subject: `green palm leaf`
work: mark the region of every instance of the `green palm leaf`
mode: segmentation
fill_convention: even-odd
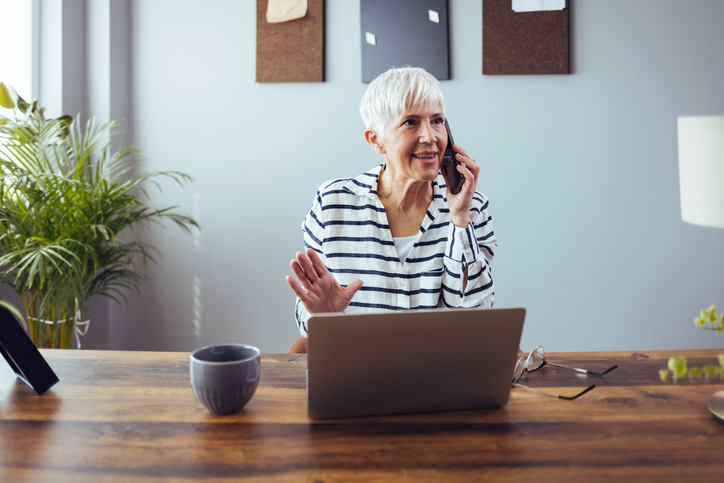
[[[188,175],[174,171],[143,173],[138,150],[133,147],[113,149],[110,143],[118,123],[90,119],[84,124],[69,118],[45,119],[36,102],[28,105],[22,118],[3,120],[0,131],[0,282],[11,286],[23,299],[27,313],[71,314],[77,300],[81,308],[92,295],[102,295],[120,302],[128,291],[138,291],[146,279],[134,270],[134,263],[155,262],[158,252],[153,246],[132,239],[131,232],[135,227],[172,224],[188,233],[199,226],[195,220],[171,207],[157,209],[146,205],[149,186],[160,190],[164,179],[183,186],[193,181]],[[29,317],[31,336],[38,328]]]

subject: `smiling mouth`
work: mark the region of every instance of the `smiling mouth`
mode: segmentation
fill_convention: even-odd
[[[423,153],[418,153],[411,155],[414,157],[419,160],[424,162],[428,162],[437,161],[439,152],[421,152]]]

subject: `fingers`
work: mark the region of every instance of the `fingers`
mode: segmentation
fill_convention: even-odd
[[[304,301],[307,295],[307,293],[297,282],[292,276],[286,276],[286,281],[288,285],[295,294],[300,300]]]
[[[457,166],[458,173],[459,172],[467,179],[474,176],[474,175],[468,166],[462,163]]]
[[[345,294],[347,295],[347,297],[348,301],[352,299],[356,292],[361,288],[363,284],[362,280],[357,279],[352,282],[347,286]]]
[[[453,150],[457,153],[460,154],[464,157],[474,161],[467,151],[460,146],[456,144],[453,146]],[[458,159],[460,159],[459,156]]]
[[[313,264],[305,254],[298,252],[296,255],[296,260],[301,267],[304,272],[306,276],[312,284],[318,281],[319,277],[317,272]]]
[[[290,288],[300,300],[309,313],[334,312],[342,312],[349,304],[351,300],[363,284],[362,280],[355,280],[346,287],[342,287],[324,267],[327,274],[324,278],[320,278],[317,283],[311,283],[301,265],[297,255],[297,260],[292,260],[291,266],[297,280],[288,275],[285,279]],[[321,263],[321,258],[312,254],[311,258]],[[308,260],[310,264],[314,262]]]
[[[312,283],[309,279],[297,260],[292,260],[290,265],[294,274],[299,282],[298,282],[302,287],[305,291],[309,291],[311,289]]]
[[[480,168],[472,157],[461,147],[457,145],[453,145],[456,152],[456,157],[460,164],[458,165],[457,169],[466,179],[467,183],[464,184],[462,190],[467,196],[471,196],[477,187],[478,176],[480,172]]]
[[[477,177],[473,171],[467,166],[461,163],[457,168],[458,171],[466,180],[468,182],[463,184],[463,188],[466,192],[470,189],[475,190],[476,186]]]
[[[311,314],[318,312],[314,309],[316,297],[313,293],[307,291],[301,286],[297,282],[293,277],[287,275],[286,281],[289,286],[302,303],[307,311]]]
[[[462,186],[461,190],[457,195],[463,195],[463,198],[471,200],[476,189],[476,176],[466,167],[461,164],[458,168],[459,172],[466,178],[466,182]]]
[[[456,152],[456,159],[463,165],[464,165],[473,176],[473,179],[477,180],[480,169],[479,165],[475,161],[464,149],[457,145],[454,145],[454,149]]]
[[[307,248],[306,252],[307,256],[315,270],[315,271],[320,278],[328,273],[328,269],[319,257],[317,253],[311,248]]]
[[[287,282],[300,299],[304,300],[300,294],[295,288],[298,288],[309,299],[315,296],[320,296],[328,287],[330,280],[324,280],[328,277],[334,280],[324,264],[316,253],[311,248],[307,248],[306,254],[298,252],[295,259],[290,262],[291,269],[296,277],[297,281],[288,281],[292,277],[287,277]]]

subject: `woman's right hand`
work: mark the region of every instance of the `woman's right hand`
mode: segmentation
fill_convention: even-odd
[[[297,280],[290,276],[285,277],[288,285],[297,296],[310,314],[321,313],[341,312],[347,308],[353,296],[364,283],[360,280],[354,280],[346,288],[341,286],[329,271],[316,253],[311,248],[307,248],[306,255],[302,253],[296,253],[296,259],[291,261],[291,268]]]
[[[442,170],[443,176],[448,186],[447,195],[446,194],[451,221],[458,227],[467,227],[471,218],[470,211],[474,194],[477,187],[477,183],[480,172],[480,167],[470,155],[464,149],[457,145],[453,145],[453,149],[457,160],[460,164],[456,167],[458,171],[465,179],[459,194],[453,195],[449,187],[449,183],[447,179],[446,171]]]

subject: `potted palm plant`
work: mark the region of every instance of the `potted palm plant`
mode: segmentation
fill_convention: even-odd
[[[174,211],[175,207],[156,209],[147,206],[145,186],[151,183],[158,187],[159,178],[169,178],[183,185],[193,180],[188,175],[173,171],[136,174],[140,163],[139,151],[131,147],[113,150],[110,141],[117,122],[104,123],[91,119],[84,125],[68,116],[47,120],[36,102],[27,103],[11,89],[0,83],[0,105],[13,111],[14,117],[0,117],[0,282],[11,286],[22,302],[27,316],[26,329],[37,347],[70,348],[73,335],[78,329],[87,301],[94,295],[107,296],[119,303],[128,289],[138,291],[145,278],[134,269],[133,261],[154,261],[158,252],[153,246],[130,238],[130,231],[135,227],[172,222],[186,232],[199,227],[194,219]]]

